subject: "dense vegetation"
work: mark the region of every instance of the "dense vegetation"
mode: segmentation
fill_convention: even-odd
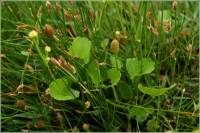
[[[25,2],[3,1],[1,4],[1,131],[121,131],[130,131],[139,132],[152,131],[156,132],[173,131],[186,132],[199,131],[199,85],[198,78],[199,36],[198,32],[199,26],[199,9],[198,2],[192,1],[145,2],[133,1],[61,1],[29,1]]]

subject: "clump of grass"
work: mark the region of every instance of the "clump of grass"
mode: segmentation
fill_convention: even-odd
[[[1,87],[1,131],[8,131],[125,131],[150,131],[154,132],[169,131],[191,132],[197,128],[199,124],[198,117],[199,108],[198,79],[198,43],[199,39],[198,32],[199,27],[198,22],[199,8],[197,2],[183,2],[179,1],[165,2],[156,2],[106,1],[102,2],[80,1],[12,2],[7,2],[2,2],[1,51],[1,72],[2,76]]]

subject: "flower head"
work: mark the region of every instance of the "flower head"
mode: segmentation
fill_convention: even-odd
[[[54,30],[52,26],[48,24],[45,24],[45,28],[44,29],[48,37],[52,37],[53,36],[53,32]]]
[[[37,31],[33,30],[27,35],[31,38],[34,38],[38,36],[38,35]]]
[[[48,0],[46,1],[46,5],[49,13],[50,11],[51,13],[52,7],[51,1],[50,3]]]
[[[111,43],[110,47],[110,51],[113,53],[117,54],[119,51],[119,44],[118,40],[114,39]]]
[[[92,105],[91,104],[90,101],[86,101],[85,103],[85,107],[88,108]]]
[[[56,12],[59,13],[61,9],[61,6],[57,1],[56,6]]]
[[[52,49],[48,46],[45,46],[45,51],[49,53],[51,50]]]
[[[121,34],[120,35],[120,31],[116,31],[115,34],[115,38],[118,39],[119,39]]]
[[[86,123],[85,122],[82,126],[83,129],[88,130],[90,125]]]

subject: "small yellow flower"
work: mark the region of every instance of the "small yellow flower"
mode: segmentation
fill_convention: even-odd
[[[49,62],[50,61],[50,57],[46,57],[46,61]]]
[[[38,36],[38,35],[37,31],[33,30],[27,35],[31,38],[34,38]]]
[[[48,96],[50,95],[50,89],[48,87],[45,91],[45,95]]]
[[[88,101],[85,102],[85,107],[88,108],[91,106],[91,103]]]
[[[115,38],[118,39],[119,39],[121,34],[120,35],[120,31],[116,31],[115,34]]]
[[[45,51],[49,53],[51,50],[52,49],[48,46],[45,46]]]

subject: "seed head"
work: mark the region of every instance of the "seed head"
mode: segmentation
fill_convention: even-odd
[[[153,34],[157,36],[159,35],[159,33],[157,29],[158,28],[153,27],[152,30]]]
[[[64,68],[71,72],[71,73],[75,74],[76,72],[76,70],[74,66],[68,62],[66,62],[64,66]]]
[[[68,0],[68,2],[67,0],[68,4],[73,5],[74,4],[74,0]]]
[[[61,67],[62,67],[66,70],[74,74],[76,73],[76,71],[75,67],[64,59],[64,57],[60,56],[59,60],[58,61]]]
[[[119,51],[119,43],[117,39],[114,39],[111,43],[110,47],[110,51],[115,54],[117,54]]]
[[[192,44],[190,44],[185,47],[186,52],[191,52],[192,50]]]
[[[159,24],[159,22],[156,18],[156,20],[154,20],[154,27],[157,28],[158,28]]]
[[[167,34],[170,30],[171,32],[172,27],[170,19],[169,21],[165,21],[163,27],[164,30]]]
[[[122,44],[125,45],[126,43],[127,38],[128,38],[125,32],[122,32],[121,36]]]
[[[72,132],[78,132],[79,130],[77,126],[76,126],[72,128]]]
[[[65,19],[69,21],[72,20],[72,16],[70,12],[66,10],[65,9],[64,14]]]
[[[81,16],[79,12],[76,16],[75,14],[75,18],[79,23],[81,20]]]
[[[90,10],[89,12],[89,16],[91,20],[94,20],[95,19],[95,15],[94,11]]]
[[[57,1],[56,6],[56,13],[59,13],[61,9],[61,6]]]
[[[82,31],[83,33],[87,33],[88,35],[88,27],[86,26],[84,26]]]
[[[132,11],[134,14],[137,13],[138,8],[136,4],[132,4],[131,9],[132,7]]]
[[[183,32],[180,32],[180,37],[184,38],[189,36],[190,35],[189,32],[185,31],[181,31]]]
[[[25,66],[25,70],[26,68],[29,72],[33,73],[34,71],[33,67],[29,64],[25,64],[24,68]]]
[[[58,61],[62,67],[65,67],[66,61],[64,57],[62,56],[60,56]]]
[[[58,65],[59,67],[60,64],[57,59],[56,60],[53,56],[52,58],[51,56],[50,61],[53,65]]]
[[[47,24],[45,24],[45,31],[48,37],[52,37],[53,35],[53,27],[51,25]]]
[[[147,20],[150,21],[152,17],[152,12],[150,11],[148,11],[146,15]]]
[[[24,107],[26,104],[24,100],[22,99],[18,99],[20,100],[17,100],[16,104],[16,108],[24,108]]]
[[[178,50],[176,47],[171,53],[170,55],[175,59],[177,54]]]
[[[46,1],[46,5],[49,13],[50,11],[51,13],[52,7],[51,1],[50,3],[48,0]]]
[[[25,105],[24,108],[25,111],[28,111],[29,109],[28,105]]]
[[[45,124],[44,120],[39,119],[39,121],[38,119],[34,125],[35,128],[40,129],[44,127],[45,125]]]
[[[177,9],[177,1],[175,0],[173,0],[172,5],[172,9],[175,10]]]
[[[90,128],[89,127],[90,125],[86,123],[85,122],[82,126],[82,128],[86,130]]]
[[[63,117],[61,113],[59,112],[56,113],[56,118],[58,122],[62,122],[63,121]]]

